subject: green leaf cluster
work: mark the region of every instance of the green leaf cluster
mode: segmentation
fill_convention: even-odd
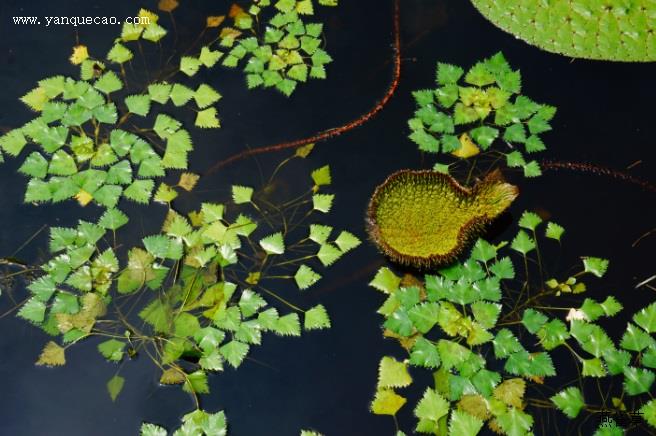
[[[557,374],[552,355],[555,349],[568,349],[579,363],[581,379],[620,378],[624,394],[629,397],[647,396],[655,380],[656,357],[653,334],[656,330],[656,302],[645,307],[634,315],[619,343],[614,342],[601,323],[604,318],[616,316],[623,307],[612,294],[601,301],[589,298],[565,312],[559,307],[538,306],[541,299],[522,299],[517,286],[522,286],[527,271],[521,265],[539,261],[540,244],[544,239],[559,242],[565,230],[555,224],[546,222],[535,213],[525,212],[518,221],[520,229],[512,240],[494,245],[482,239],[477,240],[468,258],[427,274],[420,280],[408,275],[401,278],[388,268],[381,268],[369,285],[386,294],[386,300],[378,311],[384,318],[385,336],[396,339],[408,355],[402,360],[387,356],[380,363],[377,389],[371,408],[374,414],[394,415],[409,401],[397,391],[414,383],[415,375],[422,370],[432,371],[434,385],[427,388],[413,411],[418,420],[414,431],[418,433],[441,434],[447,429],[454,434],[478,434],[484,424],[497,433],[512,435],[530,433],[535,420],[524,396],[530,383],[542,384]],[[577,383],[563,387],[547,400],[570,419],[577,418],[588,405]],[[582,271],[562,283],[571,288],[584,282],[582,276],[602,278],[609,264],[604,258],[584,257]],[[557,299],[563,291],[557,279],[550,279],[543,291]],[[653,422],[653,407],[644,402],[643,410]],[[576,293],[585,292],[584,286],[577,289]],[[535,295],[536,291],[529,288],[528,294]],[[504,295],[515,295],[510,299],[503,299]]]
[[[322,47],[323,23],[306,23],[301,17],[315,14],[312,0],[285,0],[275,2],[257,2],[247,11],[241,11],[233,17],[233,28],[227,27],[221,32],[219,44],[226,53],[221,62],[223,66],[233,68],[242,63],[248,88],[252,89],[257,87],[274,88],[288,97],[296,90],[299,83],[304,83],[311,79],[326,79],[326,65],[332,62],[332,58]],[[262,10],[275,6],[275,12],[263,27],[256,25],[262,15]],[[265,29],[260,34],[259,28]]]
[[[227,436],[227,419],[223,411],[213,413],[209,413],[201,409],[198,409],[183,416],[181,426],[172,433],[176,435],[221,436]],[[166,429],[157,425],[149,423],[143,423],[140,430],[140,436],[166,436],[168,433]]]
[[[74,342],[90,334],[98,318],[105,315],[107,306],[111,300],[109,291],[116,273],[119,269],[119,264],[116,256],[111,248],[101,251],[98,246],[107,231],[106,227],[81,220],[76,228],[51,227],[49,247],[53,257],[40,267],[44,274],[33,280],[27,287],[32,296],[19,310],[18,315],[43,329],[47,333],[53,336],[61,335],[65,343]]]
[[[302,310],[261,283],[271,278],[283,278],[305,291],[322,277],[314,270],[332,265],[336,260],[360,245],[360,239],[348,231],[334,231],[333,227],[322,224],[304,224],[306,231],[289,233],[284,215],[274,227],[270,215],[261,209],[268,205],[259,201],[261,193],[250,187],[235,184],[232,190],[233,205],[206,202],[185,217],[170,207],[160,233],[142,238],[140,245],[125,250],[126,262],[120,265],[113,248],[101,249],[128,221],[128,217],[116,208],[106,210],[96,224],[81,220],[76,228],[55,227],[51,229],[49,246],[53,257],[40,268],[45,273],[30,284],[31,297],[20,309],[19,316],[39,326],[52,336],[61,335],[65,344],[96,334],[97,320],[106,315],[108,306],[117,295],[122,300],[132,295],[146,301],[137,314],[144,324],[137,329],[126,323],[125,331],[110,329],[109,336],[97,345],[98,352],[108,361],[118,362],[137,353],[134,344],[141,342],[155,347],[159,366],[163,368],[161,384],[182,384],[182,389],[195,395],[209,392],[208,374],[241,366],[253,346],[261,344],[263,334],[269,332],[282,336],[300,336],[303,329],[307,331],[331,328],[331,321],[325,306],[320,303]],[[326,166],[313,172],[305,196],[290,203],[296,213],[310,217],[315,209],[310,198],[331,183],[330,168]],[[181,129],[175,120],[166,117],[157,119],[155,133],[172,137]],[[40,364],[59,365],[65,362],[61,348],[55,342],[39,360]],[[117,375],[108,382],[107,388],[112,399],[117,398],[126,381]],[[296,267],[296,275],[278,276],[273,271],[288,271]],[[316,253],[297,259],[297,250]],[[285,313],[279,310],[281,302],[294,311]],[[196,363],[181,364],[181,359],[191,359]],[[267,223],[266,229],[259,230],[261,220]],[[265,230],[273,226],[276,231],[268,234]],[[100,325],[122,325],[120,321]],[[251,260],[257,261],[249,267],[245,266]]]
[[[526,177],[540,176],[541,170],[536,160],[528,160],[527,155],[547,149],[540,135],[551,130],[550,122],[556,111],[554,107],[537,103],[521,93],[521,73],[511,68],[501,52],[493,56],[477,63],[467,71],[456,65],[437,63],[436,89],[417,90],[413,94],[417,106],[414,116],[408,122],[411,131],[409,138],[424,152],[450,154],[458,158],[467,158],[494,148],[506,154],[506,162],[509,167],[521,167]]]

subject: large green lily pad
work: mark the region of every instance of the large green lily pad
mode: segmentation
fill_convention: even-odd
[[[391,175],[373,194],[368,210],[369,232],[371,237],[381,250],[397,263],[418,267],[434,267],[447,264],[454,260],[483,229],[491,221],[505,210],[518,195],[517,187],[505,182],[498,171],[491,173],[472,188],[463,187],[449,175],[431,171],[402,170]]]
[[[656,0],[471,0],[484,16],[497,26],[525,41],[548,51],[578,58],[632,62],[656,61]]]

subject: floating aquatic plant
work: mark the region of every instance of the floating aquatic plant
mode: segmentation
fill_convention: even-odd
[[[549,123],[557,111],[554,107],[538,103],[521,94],[521,75],[519,70],[513,70],[500,52],[490,58],[477,63],[466,72],[461,67],[438,62],[436,80],[438,88],[419,90],[413,93],[417,106],[414,117],[407,121],[412,133],[408,137],[418,145],[419,150],[430,153],[450,154],[460,160],[475,156],[482,152],[502,153],[509,167],[521,167],[527,178],[541,175],[539,164],[534,160],[527,160],[527,155],[545,150],[546,146],[540,135],[552,129]],[[447,166],[438,163],[435,168],[443,172],[449,171]]]
[[[306,82],[310,79],[326,79],[325,66],[332,62],[332,58],[322,47],[323,23],[305,23],[302,17],[314,15],[314,0],[255,0],[245,9],[236,4],[232,5],[229,14],[231,25],[226,25],[225,16],[208,18],[207,27],[221,27],[216,43],[205,46],[197,57],[185,55],[181,60],[181,69],[189,75],[194,75],[202,65],[210,67],[220,60],[223,67],[236,68],[241,62],[249,89],[260,87],[269,88],[274,87],[288,97],[295,91],[298,84]],[[321,6],[337,6],[337,0],[318,0]]]
[[[208,413],[202,410],[196,410],[187,414],[182,417],[182,425],[176,431],[172,433],[175,436],[189,435],[208,436],[227,436],[227,420],[223,411],[212,413]],[[145,423],[141,425],[140,436],[166,436],[168,433],[165,428],[149,423]]]
[[[486,18],[500,28],[529,43],[548,51],[565,55],[571,57],[612,61],[645,62],[656,60],[656,25],[654,21],[656,6],[651,0],[621,1],[586,0],[554,0],[550,1],[534,0],[472,0],[472,2]]]
[[[184,390],[195,395],[208,392],[207,372],[222,371],[225,362],[236,368],[241,364],[252,347],[261,343],[263,333],[271,332],[284,336],[299,336],[302,330],[328,329],[331,323],[325,307],[320,304],[303,310],[272,288],[287,288],[291,283],[303,291],[322,279],[317,270],[329,266],[360,244],[359,239],[347,231],[335,233],[330,225],[306,222],[312,215],[329,213],[334,195],[321,192],[332,180],[329,167],[325,166],[312,173],[312,186],[302,195],[276,206],[250,186],[232,186],[232,206],[221,203],[205,203],[186,217],[170,209],[159,234],[142,238],[141,245],[128,249],[126,265],[121,266],[114,246],[108,243],[128,221],[128,217],[117,209],[108,209],[96,223],[81,221],[76,228],[52,227],[50,234],[50,251],[54,256],[40,268],[44,273],[27,286],[32,295],[17,314],[54,337],[59,336],[64,344],[71,344],[90,337],[110,337],[98,344],[98,351],[109,361],[118,362],[141,351],[151,357],[162,370],[160,382],[164,384],[181,384]],[[116,304],[117,297],[131,295],[146,299],[138,314],[144,325],[138,327],[128,320],[129,313]],[[64,348],[52,340],[46,345],[37,364],[54,366],[66,364]],[[113,399],[119,395],[126,380],[116,374],[106,385]],[[280,303],[293,311],[282,315],[272,302]],[[294,210],[296,218],[286,218],[286,212]]]
[[[434,267],[449,263],[466,248],[468,243],[477,237],[488,223],[504,211],[519,194],[516,187],[503,181],[499,172],[494,172],[471,188],[465,188],[449,175],[437,172],[404,170],[393,174],[377,188],[371,199],[368,211],[369,234],[381,250],[395,262],[416,267]]]
[[[534,428],[537,415],[547,410],[558,411],[570,419],[604,413],[611,418],[597,429],[595,436],[624,434],[619,422],[629,418],[628,411],[640,412],[645,422],[631,419],[631,426],[656,426],[656,402],[652,397],[656,364],[653,334],[656,330],[656,302],[636,312],[620,340],[616,342],[604,327],[605,319],[616,316],[623,307],[612,294],[604,299],[575,298],[586,291],[586,277],[603,278],[609,265],[607,259],[583,257],[580,272],[562,279],[550,278],[544,264],[545,239],[559,244],[565,229],[553,222],[545,224],[538,215],[526,212],[519,221],[519,230],[513,240],[495,245],[479,238],[467,259],[426,275],[422,280],[409,275],[401,278],[384,266],[369,284],[388,296],[378,312],[384,317],[385,336],[396,339],[407,354],[402,360],[387,355],[380,360],[376,394],[370,408],[374,414],[394,416],[409,401],[399,390],[416,383],[422,370],[431,372],[433,383],[415,403],[414,414],[418,420],[414,432],[471,436],[478,434],[485,424],[496,433],[511,435],[529,434]],[[557,350],[570,354],[576,363],[577,380],[551,388],[548,381],[567,368],[554,365],[553,354]],[[596,389],[583,389],[590,383],[598,387],[601,397],[595,396]]]
[[[227,436],[227,419],[222,411],[214,413],[208,413],[202,410],[197,410],[182,417],[182,425],[171,434],[174,436],[184,436],[188,435],[201,436]],[[144,423],[141,427],[140,436],[166,436],[168,433],[165,428],[149,423]],[[322,436],[320,433],[309,430],[301,430],[300,436]]]
[[[0,147],[10,156],[18,156],[29,143],[37,146],[24,160],[18,171],[30,177],[25,194],[25,202],[35,203],[63,201],[75,197],[82,206],[93,202],[111,209],[117,205],[121,197],[143,204],[148,203],[154,191],[155,179],[166,175],[168,170],[187,169],[187,155],[193,148],[191,136],[178,120],[162,112],[169,99],[175,106],[194,105],[198,113],[195,125],[202,128],[219,128],[214,105],[222,96],[208,84],[200,84],[194,89],[179,83],[170,84],[166,82],[149,84],[147,93],[133,93],[128,90],[128,81],[123,64],[133,57],[129,45],[140,39],[156,42],[166,34],[165,28],[157,24],[157,16],[142,9],[141,14],[151,16],[151,24],[141,26],[125,24],[121,35],[104,59],[91,57],[85,46],[76,47],[70,61],[80,65],[80,80],[62,76],[52,76],[39,81],[38,86],[20,99],[39,115],[21,128],[12,130],[0,138]]]
[[[158,42],[168,34],[155,13],[142,9],[138,16],[149,19],[142,25],[126,23],[105,57],[93,57],[85,45],[74,46],[70,62],[80,66],[80,79],[55,75],[39,81],[38,86],[20,99],[39,115],[21,128],[12,130],[0,138],[0,149],[12,156],[20,156],[25,148],[35,146],[18,171],[30,177],[24,201],[36,204],[76,198],[83,207],[92,201],[106,208],[97,219],[81,220],[75,227],[50,227],[49,260],[38,268],[24,268],[30,296],[18,309],[18,315],[51,335],[35,364],[47,366],[66,365],[66,348],[86,338],[101,338],[96,349],[106,360],[117,363],[143,353],[161,369],[160,383],[169,385],[178,384],[196,400],[196,411],[184,416],[182,426],[175,434],[226,434],[224,413],[208,414],[199,409],[197,395],[209,392],[208,373],[223,370],[224,364],[237,368],[267,331],[283,336],[299,336],[302,330],[320,330],[332,326],[323,304],[303,308],[284,292],[291,285],[304,292],[321,280],[321,271],[361,244],[355,235],[309,219],[331,212],[335,195],[325,192],[332,179],[328,165],[313,171],[308,189],[278,203],[275,177],[291,159],[307,157],[314,145],[306,145],[276,168],[269,185],[260,188],[232,185],[230,203],[205,202],[186,216],[176,211],[173,203],[179,195],[193,190],[201,176],[182,171],[176,184],[161,182],[157,187],[155,179],[169,175],[169,170],[187,170],[188,153],[194,149],[190,134],[171,112],[189,106],[195,113],[196,128],[219,128],[220,123],[215,105],[222,95],[210,85],[186,80],[202,67],[212,68],[224,54],[206,44],[199,53],[180,56],[178,67],[145,74],[147,81],[129,78],[125,66],[139,53],[147,64],[140,40]],[[247,13],[235,4],[229,12],[239,30],[225,27],[218,39],[223,47],[235,46],[223,59],[226,66],[254,41],[240,38],[241,31],[256,32],[258,13],[272,5],[277,11],[269,23],[283,33],[279,41],[272,34],[249,62],[252,69],[257,60],[281,78],[282,84],[263,72],[264,86],[276,86],[288,96],[306,76],[325,77],[323,66],[331,60],[319,46],[322,24],[303,24],[297,14],[313,14],[313,0],[280,0],[273,5],[268,0],[255,0]],[[119,207],[122,198],[146,205],[153,200],[169,208],[161,232],[143,238],[137,246],[127,247],[117,241],[130,219]],[[127,382],[118,372],[105,384],[111,400],[116,400]],[[177,1],[162,0],[158,7],[169,14],[178,6]],[[141,433],[161,435],[164,429],[145,423]],[[206,29],[219,27],[225,17],[207,17]],[[336,6],[337,0],[318,0],[321,5]],[[285,57],[283,67],[274,66],[279,57]]]

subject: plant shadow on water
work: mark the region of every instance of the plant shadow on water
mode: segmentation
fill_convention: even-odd
[[[432,0],[404,0],[401,5],[402,73],[399,89],[384,110],[363,126],[317,145],[311,155],[285,168],[278,191],[292,192],[307,184],[309,171],[330,163],[336,200],[330,226],[349,229],[365,240],[365,209],[374,188],[396,169],[431,167],[408,139],[407,121],[415,109],[411,91],[433,86],[436,60],[465,66],[502,50],[513,66],[521,69],[525,94],[558,107],[545,158],[560,161],[587,162],[623,170],[646,181],[656,173],[651,104],[656,97],[652,81],[656,67],[650,64],[619,64],[570,59],[538,50],[493,27],[467,2]],[[385,261],[372,244],[366,243],[329,270],[312,291],[298,297],[307,308],[322,303],[331,315],[332,328],[291,339],[268,335],[239,369],[208,377],[212,394],[201,397],[205,411],[226,410],[232,435],[291,435],[310,427],[328,435],[393,435],[393,420],[368,412],[375,391],[378,363],[383,355],[402,357],[398,345],[381,335],[382,317],[375,312],[385,299],[366,285]],[[191,132],[196,149],[189,156],[189,170],[202,173],[216,163],[244,150],[302,138],[346,123],[367,112],[389,86],[392,70],[392,2],[364,0],[343,3],[318,15],[326,24],[327,47],[334,59],[325,81],[312,81],[297,89],[290,100],[271,90],[246,91],[242,72],[219,69],[199,72],[199,78],[224,94],[219,108],[223,127],[218,131]],[[83,341],[67,351],[67,365],[56,369],[32,366],[50,337],[12,314],[0,319],[0,408],[0,435],[135,434],[143,420],[173,429],[194,402],[177,387],[160,387],[158,370],[146,356],[139,356],[120,367],[127,384],[114,404],[104,388],[118,368],[97,354],[98,339]],[[623,313],[605,325],[615,340],[622,335],[629,315],[653,301],[649,288],[634,289],[635,285],[654,274],[655,235],[631,244],[656,226],[654,194],[625,181],[576,172],[547,172],[538,179],[524,179],[513,171],[507,177],[520,188],[520,197],[484,234],[497,240],[511,239],[516,231],[515,223],[524,210],[540,211],[568,229],[562,251],[555,249],[553,270],[567,277],[580,255],[595,255],[612,260],[607,275],[590,286],[587,296],[600,300],[612,294],[625,306]],[[76,40],[105,54],[117,33],[116,26],[45,27],[6,25],[0,29],[0,78],[4,86],[0,124],[7,129],[25,124],[31,117],[27,109],[16,110],[18,99],[41,79],[54,74],[77,75],[77,69],[66,60]],[[81,219],[96,220],[100,210],[94,206],[81,208],[71,202],[37,207],[22,203],[25,177],[16,173],[20,162],[6,159],[1,172],[3,194],[0,206],[0,256],[9,256],[45,224],[72,227]],[[202,203],[229,199],[232,184],[258,186],[292,150],[239,161],[200,179],[195,190],[176,199],[176,208],[187,213]],[[130,16],[141,6],[156,10],[156,3],[119,1],[107,4],[4,1],[0,9],[0,18],[6,23],[15,15],[69,15]],[[206,16],[224,14],[229,2],[182,2],[175,14],[181,44],[193,42]],[[143,237],[157,232],[166,212],[163,208],[127,205],[121,209],[133,220],[121,236],[135,246]],[[403,394],[412,400],[396,415],[401,428],[414,429],[413,406],[431,382],[429,374],[413,374],[416,383]],[[48,231],[43,231],[14,257],[31,265],[46,261]],[[560,428],[560,434],[577,434],[579,422],[566,421],[558,411],[543,414],[546,424]],[[2,314],[13,307],[5,288],[0,303]],[[581,434],[591,434],[598,422],[583,425]],[[555,384],[573,379],[577,374],[564,372]],[[554,361],[570,365],[567,355],[554,355]],[[193,116],[186,113],[180,121],[193,126]],[[556,430],[535,425],[537,435]],[[11,292],[20,301],[23,290],[18,287]]]

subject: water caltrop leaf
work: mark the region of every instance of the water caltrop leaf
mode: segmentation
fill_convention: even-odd
[[[534,231],[538,225],[543,221],[537,214],[531,212],[525,211],[520,218],[519,222],[519,226],[529,230]]]
[[[315,170],[310,174],[316,186],[329,185],[332,179],[331,180],[330,166],[326,165],[322,167]]]
[[[48,99],[52,99],[58,96],[63,92],[64,88],[65,80],[64,76],[58,75],[60,76],[54,76],[43,79],[38,82],[39,86],[43,90],[45,94]]]
[[[223,54],[222,52],[218,51],[211,50],[208,46],[204,46],[201,48],[201,52],[199,56],[199,60],[208,68],[212,67],[216,64]]]
[[[107,389],[111,399],[114,402],[122,390],[125,383],[125,379],[118,375],[114,375],[107,383]]]
[[[551,397],[551,401],[568,417],[572,419],[576,418],[585,405],[585,401],[581,390],[577,387],[570,387]]]
[[[159,186],[154,197],[154,201],[162,203],[169,203],[176,198],[178,194],[175,190],[165,183],[162,182]]]
[[[436,74],[437,83],[442,85],[453,84],[457,82],[461,77],[464,73],[464,71],[461,67],[450,64],[442,63],[438,63],[437,68],[437,76]]]
[[[296,151],[294,155],[296,157],[305,158],[310,154],[313,149],[315,145],[314,143],[310,143],[310,144],[305,145],[296,149]]]
[[[81,64],[85,60],[89,57],[88,50],[85,45],[77,45],[73,47],[73,51],[69,59],[72,64],[77,65]]]
[[[335,243],[343,253],[345,253],[359,246],[361,242],[356,236],[351,233],[347,231],[342,231],[338,236],[335,241]]]
[[[123,193],[125,197],[138,203],[145,204],[149,202],[154,186],[154,180],[135,180],[131,185],[127,187]]]
[[[548,318],[543,314],[533,309],[526,309],[523,314],[522,323],[530,333],[535,333],[547,322]]]
[[[308,266],[303,264],[299,268],[294,276],[294,279],[297,285],[300,290],[304,290],[308,288],[320,280],[321,276],[313,270]]]
[[[159,25],[153,22],[151,22],[145,29],[142,35],[143,39],[153,42],[157,42],[167,34],[166,29]]]
[[[378,389],[376,392],[375,397],[371,405],[371,412],[378,415],[395,415],[398,411],[407,401],[404,397],[400,396],[391,389]]]
[[[117,209],[107,209],[99,220],[98,224],[103,227],[110,230],[116,230],[126,224],[129,220],[127,216],[121,211]]]
[[[478,434],[483,425],[483,421],[479,418],[475,417],[470,414],[460,410],[454,410],[451,415],[449,422],[449,434],[467,436],[474,436]]]
[[[182,384],[186,380],[183,372],[178,369],[172,367],[165,370],[162,374],[160,378],[160,383],[166,385]]]
[[[267,254],[272,254],[277,255],[285,253],[285,246],[283,238],[282,232],[278,232],[263,238],[259,242],[260,246],[265,250]]]
[[[96,191],[93,195],[96,202],[108,208],[112,208],[116,206],[123,191],[122,187],[113,185],[106,185]]]
[[[172,85],[165,83],[153,83],[148,86],[148,94],[151,100],[161,104],[165,104],[168,100],[172,89]]]
[[[310,309],[305,312],[304,317],[304,327],[306,330],[325,329],[331,327],[331,323],[325,308],[323,305],[319,304]]]
[[[193,95],[193,99],[194,98],[199,108],[203,109],[219,100],[221,96],[215,89],[210,86],[206,84],[201,84],[197,89]]]
[[[206,19],[206,27],[211,28],[219,27],[224,20],[225,20],[225,16],[208,16]]]
[[[106,359],[111,361],[118,362],[123,358],[124,350],[126,343],[115,339],[111,339],[106,341],[105,341],[98,345],[98,350]]]
[[[198,112],[195,122],[195,126],[202,128],[220,128],[220,122],[217,116],[217,110],[213,106]]]
[[[26,175],[40,179],[45,178],[47,174],[48,162],[40,153],[35,151],[28,155],[23,163],[19,169],[20,172]]]
[[[161,138],[167,138],[177,132],[181,126],[181,123],[175,119],[165,114],[158,114],[154,124],[153,129]]]
[[[170,96],[171,100],[175,106],[181,106],[187,103],[194,95],[194,91],[190,88],[186,86],[177,83],[172,86]]]
[[[324,266],[330,266],[340,258],[343,254],[343,252],[330,243],[321,244],[319,251],[317,253],[317,257]]]
[[[232,187],[232,197],[235,204],[241,204],[250,202],[253,194],[253,188],[244,186],[234,185]]]
[[[219,350],[221,354],[232,367],[237,368],[241,364],[249,350],[249,345],[238,341],[234,340],[222,346]]]
[[[35,298],[31,298],[22,306],[18,313],[18,316],[34,323],[40,323],[44,321],[45,317],[46,305],[41,301]]]
[[[656,428],[656,400],[650,400],[642,405],[640,409],[642,416],[647,423],[652,426]]]
[[[521,408],[524,395],[526,388],[526,382],[519,378],[506,379],[494,389],[494,398],[504,402],[507,405]]]
[[[119,77],[112,71],[107,71],[94,83],[94,87],[104,93],[109,94],[118,90],[122,89],[123,85]]]
[[[548,238],[554,239],[560,241],[561,237],[565,230],[564,228],[556,223],[552,222],[548,222],[545,232],[545,236]]]
[[[207,379],[207,375],[203,370],[199,370],[187,375],[183,388],[185,392],[201,394],[205,394],[209,393],[209,388]]]
[[[316,194],[312,196],[313,206],[314,209],[324,213],[328,213],[332,207],[334,196],[333,194]]]
[[[524,435],[529,431],[533,424],[533,417],[522,411],[512,406],[508,411],[496,417],[496,421],[504,432],[509,435]]]
[[[373,280],[368,284],[371,286],[385,293],[390,294],[397,290],[401,282],[401,278],[395,275],[390,269],[386,267],[381,267],[377,272]]]
[[[200,60],[196,58],[188,56],[182,56],[180,62],[180,71],[184,72],[186,75],[191,76],[195,75],[199,68],[201,64]]]
[[[0,138],[0,147],[7,153],[12,156],[17,156],[21,152],[23,148],[27,143],[26,139],[21,131],[17,129],[10,131],[1,137]]]
[[[168,432],[163,428],[159,426],[153,424],[147,423],[143,423],[140,429],[140,436],[167,436]]]
[[[249,289],[245,289],[242,293],[239,302],[239,307],[245,319],[246,318],[252,316],[261,308],[267,305],[265,300],[258,294]]]
[[[40,112],[44,107],[44,106],[49,100],[43,88],[39,87],[33,89],[19,99],[33,111]]]
[[[427,388],[414,411],[416,417],[422,420],[439,421],[442,417],[447,415],[450,407],[449,403],[440,393],[433,389]]]
[[[420,337],[415,342],[411,350],[410,359],[410,363],[416,366],[420,366],[428,368],[437,368],[441,362],[437,348],[433,343],[422,337]]]
[[[49,341],[44,348],[37,361],[35,365],[44,366],[60,366],[65,365],[66,361],[65,356],[65,350],[55,342]]]
[[[378,381],[378,388],[386,388],[403,387],[408,386],[412,383],[412,379],[407,370],[407,366],[405,363],[397,361],[394,357],[386,356],[381,359],[379,366]]]
[[[623,370],[624,376],[624,391],[629,395],[633,396],[648,392],[656,377],[654,373],[647,369],[632,367],[628,367]]]
[[[332,226],[328,226],[321,224],[310,224],[310,235],[308,236],[310,239],[318,244],[322,244],[327,241],[330,234],[333,230]]]
[[[128,267],[120,274],[118,282],[118,291],[121,293],[130,293],[137,289],[145,283],[154,278],[153,263],[154,259],[152,255],[143,249],[135,247],[128,252]],[[143,310],[147,311],[148,307]]]
[[[291,313],[280,317],[276,320],[274,325],[273,330],[276,334],[283,336],[301,336],[301,328],[300,324],[299,317],[296,313]]]
[[[524,255],[535,249],[536,245],[534,240],[524,231],[521,229],[513,240],[510,247]]]
[[[150,109],[150,99],[149,95],[130,95],[124,99],[126,105],[131,113],[145,117],[148,113]]]
[[[607,372],[605,367],[601,359],[597,358],[590,359],[581,359],[582,366],[581,375],[585,377],[597,377],[597,378],[606,376]]]
[[[633,316],[633,321],[649,333],[653,333],[656,332],[656,303],[653,303],[648,306],[643,308]]]
[[[121,64],[130,60],[133,58],[133,53],[126,47],[117,41],[107,54],[107,59],[115,63]]]
[[[609,263],[608,259],[604,259],[595,257],[583,257],[584,270],[586,273],[590,273],[600,278],[604,276],[607,270]]]
[[[179,186],[187,191],[192,191],[198,181],[200,177],[199,175],[191,173],[182,173],[179,180],[178,185]]]
[[[67,153],[63,150],[59,150],[54,153],[51,159],[50,164],[48,168],[48,173],[61,176],[66,176],[74,174],[78,171],[75,161],[72,156]]]
[[[639,352],[646,348],[654,345],[655,343],[652,337],[639,328],[629,322],[620,343],[621,347],[627,350]]]

